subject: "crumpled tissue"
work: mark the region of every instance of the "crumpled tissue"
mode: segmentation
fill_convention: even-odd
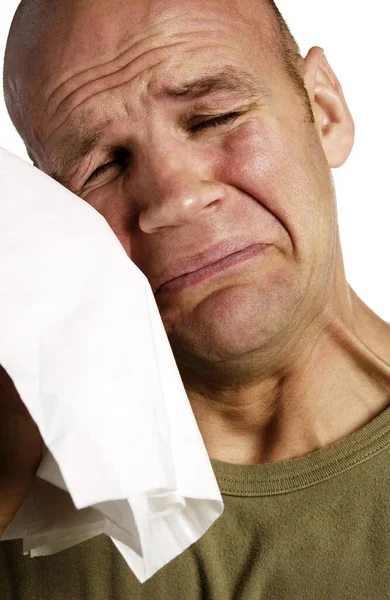
[[[55,553],[102,533],[110,537],[141,584],[199,539],[224,511],[223,500],[201,435],[181,378],[148,280],[130,259],[105,219],[94,208],[38,169],[4,149],[0,150],[0,363],[12,379],[21,398],[40,430],[45,450],[33,487],[1,539],[23,538],[23,553],[35,556]]]

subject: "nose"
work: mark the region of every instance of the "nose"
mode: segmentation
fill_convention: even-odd
[[[198,156],[187,147],[183,147],[179,144],[156,154],[152,158],[148,152],[147,162],[148,167],[143,169],[142,198],[142,208],[139,215],[139,227],[145,233],[153,233],[163,228],[181,225],[194,219],[199,212],[215,203],[223,198],[224,192],[224,185],[215,181],[204,175],[208,170],[204,158]]]

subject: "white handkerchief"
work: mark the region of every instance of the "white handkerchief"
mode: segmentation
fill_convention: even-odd
[[[224,505],[211,463],[185,390],[148,280],[129,258],[105,219],[92,207],[39,170],[5,150],[0,150],[0,363],[8,373],[41,433],[46,449],[33,488],[1,539],[24,538],[23,551],[33,556],[57,552],[103,532],[109,535],[138,579],[142,583],[199,539],[223,512]]]

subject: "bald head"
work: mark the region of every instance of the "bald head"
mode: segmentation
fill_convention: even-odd
[[[39,102],[39,92],[43,81],[54,73],[56,69],[72,51],[68,44],[79,28],[78,43],[78,53],[87,50],[93,57],[95,45],[96,55],[101,56],[104,45],[116,43],[131,25],[129,21],[129,5],[137,4],[137,0],[116,0],[116,8],[107,18],[106,1],[99,0],[22,0],[12,22],[7,42],[4,63],[4,92],[5,102],[12,122],[25,143],[31,159],[36,162],[34,150],[35,138],[33,114],[37,110]],[[261,17],[258,22],[263,24],[262,29],[268,36],[268,46],[279,55],[296,90],[303,100],[307,111],[308,118],[313,122],[313,115],[307,93],[303,83],[304,69],[298,46],[289,29],[273,0],[248,0],[248,11],[255,9]],[[152,0],[143,0],[142,4],[144,13],[148,17],[164,9],[164,3],[157,3]],[[253,21],[240,4],[237,14],[244,20]],[[123,20],[121,14],[126,10],[127,18]],[[264,15],[266,15],[267,27],[264,27]],[[232,2],[232,11],[236,2]]]

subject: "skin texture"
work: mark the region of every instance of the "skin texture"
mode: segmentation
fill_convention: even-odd
[[[33,151],[40,168],[53,176],[64,153],[64,138],[75,140],[81,127],[107,122],[99,148],[67,175],[64,184],[99,211],[108,221],[127,253],[148,278],[153,288],[170,277],[173,261],[201,252],[214,244],[241,236],[252,243],[268,243],[266,253],[233,270],[175,294],[155,294],[156,301],[198,424],[210,457],[232,463],[249,464],[280,461],[300,457],[336,442],[366,424],[389,405],[390,327],[356,295],[346,280],[340,244],[335,193],[330,169],[343,165],[353,147],[354,127],[341,87],[321,48],[313,47],[304,59],[305,83],[315,119],[312,124],[277,52],[269,45],[272,14],[264,2],[249,0],[205,0],[182,2],[176,0],[136,1],[112,0],[108,15],[104,1],[84,0],[39,20],[39,36],[29,13],[28,29],[19,45],[14,41],[6,61],[6,82],[19,102],[18,111],[11,112],[14,123]],[[248,72],[271,93],[248,101],[238,93],[214,93],[200,103],[189,99],[160,97],[161,86],[177,84],[193,76],[210,72],[228,63]],[[109,161],[103,147],[110,142],[119,145],[127,155],[92,181],[88,179],[95,169]],[[242,115],[227,124],[191,131],[191,127],[211,117],[240,110]]]

